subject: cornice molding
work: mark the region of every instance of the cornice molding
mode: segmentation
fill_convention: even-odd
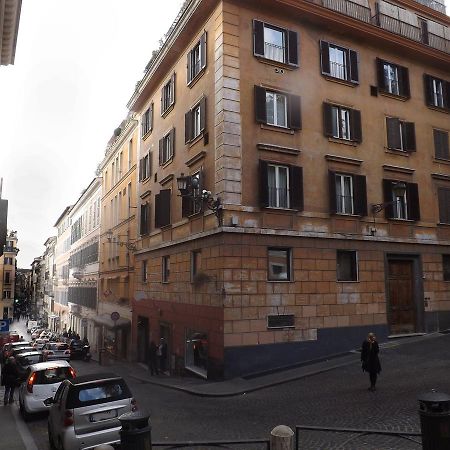
[[[186,166],[190,167],[205,158],[206,154],[206,151],[201,151],[195,155],[185,162]]]
[[[449,174],[433,173],[432,172],[431,177],[434,179],[446,181],[450,181],[450,176]]]
[[[269,151],[294,155],[299,155],[301,152],[301,150],[297,148],[288,147],[272,144],[262,143],[258,143],[257,146],[258,150],[264,150]]]
[[[386,171],[406,174],[411,175],[415,172],[415,169],[408,168],[404,167],[396,166],[387,164],[383,164],[383,170]]]

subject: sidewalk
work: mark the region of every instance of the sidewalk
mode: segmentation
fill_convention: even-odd
[[[240,395],[308,377],[349,365],[360,365],[360,359],[358,350],[354,350],[343,355],[330,358],[326,360],[308,362],[301,366],[293,368],[280,370],[265,374],[255,375],[250,378],[236,378],[224,381],[214,382],[205,380],[192,376],[169,376],[163,375],[151,376],[144,364],[132,364],[133,368],[130,372],[130,363],[117,361],[105,366],[98,366],[107,371],[113,371],[121,375],[125,375],[142,382],[156,385],[166,388],[185,392],[193,395],[205,397],[228,397]],[[413,344],[422,341],[443,338],[447,335],[437,333],[425,335],[394,339],[379,345],[383,353],[401,346]]]

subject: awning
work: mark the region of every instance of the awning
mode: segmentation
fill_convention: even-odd
[[[118,328],[122,328],[131,327],[131,321],[128,319],[124,318],[120,318],[116,321],[115,322],[111,319],[110,314],[102,314],[92,319],[97,324],[112,329]]]

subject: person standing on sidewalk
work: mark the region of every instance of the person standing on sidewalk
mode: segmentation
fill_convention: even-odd
[[[167,351],[167,344],[164,338],[162,336],[160,339],[160,344],[158,348],[157,354],[159,359],[159,371],[163,373],[164,373],[166,369]]]
[[[152,376],[154,375],[158,375],[157,359],[157,355],[158,349],[153,339],[150,343],[149,347],[148,356],[148,366]]]
[[[11,404],[14,402],[14,391],[19,382],[19,374],[16,363],[15,358],[12,356],[8,358],[7,363],[3,366],[1,375],[2,383],[5,387],[4,400],[4,405]]]
[[[381,366],[378,354],[379,354],[379,347],[374,333],[369,333],[367,339],[363,342],[361,354],[362,370],[369,373],[370,380],[371,386],[367,389],[371,391],[376,391],[376,383],[378,374],[381,372]]]

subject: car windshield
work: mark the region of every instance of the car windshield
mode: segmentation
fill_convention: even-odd
[[[73,377],[69,367],[53,367],[55,368],[50,368],[36,372],[36,376],[34,384],[38,385],[39,384],[52,384],[61,382],[66,379],[72,379]]]
[[[24,357],[22,357],[18,358],[18,364],[25,367],[26,366],[40,362],[42,359],[41,355],[37,354],[35,355],[31,355]]]
[[[76,386],[76,388],[70,396],[68,407],[72,408],[88,406],[90,405],[111,402],[128,398],[131,398],[131,393],[123,380],[113,380],[105,382],[93,384]]]

